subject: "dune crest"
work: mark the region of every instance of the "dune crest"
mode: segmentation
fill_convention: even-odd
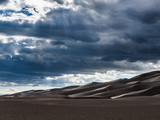
[[[34,90],[26,91],[10,95],[6,95],[5,97],[46,97],[65,98],[75,99],[78,98],[96,98],[111,99],[115,99],[124,97],[128,97],[152,96],[159,96],[160,92],[160,71],[155,71],[151,72],[139,75],[129,79],[121,79],[109,82],[99,83],[101,82],[94,82],[81,86],[71,86],[63,88],[52,89],[48,90]]]

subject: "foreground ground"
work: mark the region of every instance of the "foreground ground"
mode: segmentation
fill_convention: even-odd
[[[160,97],[142,97],[140,98],[126,98],[114,100],[98,99],[61,99],[57,100],[52,98],[0,98],[0,120],[160,120]]]

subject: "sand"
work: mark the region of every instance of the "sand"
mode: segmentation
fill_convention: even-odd
[[[94,82],[85,85],[79,86],[71,86],[63,88],[59,88],[47,90],[34,90],[26,91],[10,95],[0,96],[0,120],[160,120],[160,71],[151,72],[139,75],[129,79],[121,79],[109,82],[100,83]]]
[[[65,99],[43,98],[33,97],[35,98],[0,98],[0,120],[160,120],[160,97],[151,97],[129,98],[113,99],[115,100],[109,99]]]
[[[154,72],[145,73],[134,77],[129,79],[122,79],[116,80],[109,82],[93,82],[85,85],[77,86],[71,86],[63,88],[59,88],[47,90],[31,90],[13,94],[12,95],[8,95],[5,97],[46,97],[61,98],[78,99],[82,98],[89,99],[106,99],[121,98],[137,96],[155,96],[160,94],[160,71],[152,71]]]

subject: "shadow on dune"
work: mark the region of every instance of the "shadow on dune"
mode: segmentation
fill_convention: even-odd
[[[130,79],[121,79],[109,82],[100,83],[98,82],[94,82],[81,86],[71,86],[63,88],[60,88],[48,90],[37,90],[25,91],[23,92],[10,95],[2,96],[5,97],[44,97],[63,98],[67,98],[71,99],[82,98],[80,99],[87,98],[94,98],[113,99],[125,97],[145,96],[159,96],[160,92],[160,71],[154,71],[152,72],[151,72],[139,75],[134,77]]]

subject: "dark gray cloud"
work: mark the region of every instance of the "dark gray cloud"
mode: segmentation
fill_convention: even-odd
[[[120,0],[116,2],[114,0],[109,2],[108,1],[88,0],[84,1],[76,0],[74,4],[80,7],[76,10],[60,8],[52,10],[46,14],[45,21],[38,21],[34,24],[25,23],[21,24],[15,21],[13,22],[0,21],[0,33],[6,34],[7,36],[18,35],[32,37],[36,37],[17,42],[3,43],[0,44],[0,52],[1,56],[0,63],[0,71],[5,74],[0,75],[3,80],[24,82],[28,81],[33,82],[39,80],[43,80],[45,76],[53,76],[70,73],[89,73],[99,71],[114,69],[140,70],[144,67],[136,64],[137,61],[144,63],[148,62],[157,63],[160,59],[160,13],[158,7],[156,7],[160,2],[157,0],[153,1],[145,0],[140,1],[136,0]],[[134,65],[126,66],[115,64],[115,62],[120,62],[123,61],[127,61]],[[14,54],[16,49],[19,54],[18,55]],[[57,3],[64,4],[58,0]],[[40,39],[42,40],[33,40],[36,38]]]
[[[62,0],[54,0],[56,2],[60,4],[63,4],[65,2]],[[52,1],[53,1],[53,0],[52,0]]]
[[[159,21],[160,17],[160,11],[158,10],[154,10],[144,11],[140,12],[142,11],[139,12],[133,9],[129,9],[126,11],[128,15],[131,19],[135,19],[145,24],[153,24]]]
[[[91,26],[85,23],[85,22],[89,21],[88,22],[91,20],[82,19],[86,16],[82,14],[81,15],[77,15],[74,11],[65,9],[59,9],[57,10],[53,10],[52,12],[48,13],[48,18],[54,19],[52,20],[54,21],[49,21],[44,23],[40,21],[33,25],[31,24],[26,24],[28,23],[21,24],[9,22],[0,22],[0,32],[3,33],[11,35],[21,35],[39,37],[44,38],[57,39],[61,39],[66,40],[66,39],[79,41],[88,42],[96,42],[100,39],[97,34],[94,30],[92,32],[92,27],[94,27],[95,26]]]
[[[59,4],[64,4],[64,1],[62,0],[47,0],[45,1],[56,2]]]
[[[0,0],[0,4],[4,4],[8,2],[10,0]]]

